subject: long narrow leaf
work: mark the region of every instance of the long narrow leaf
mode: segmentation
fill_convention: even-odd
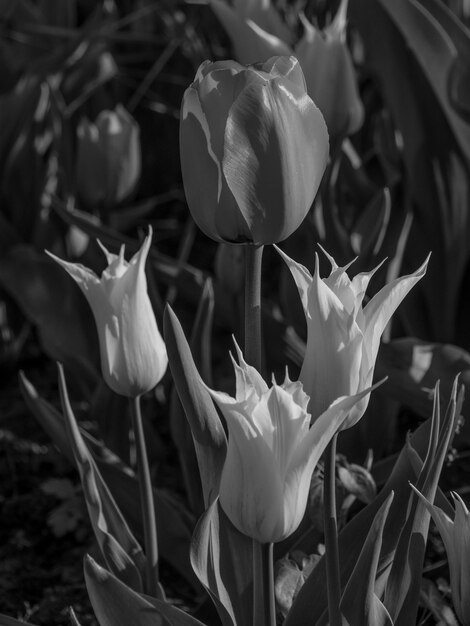
[[[85,578],[88,591],[92,605],[101,626],[202,626],[201,622],[173,606],[155,598],[151,598],[135,592],[112,574],[97,564],[91,557],[87,556],[84,563]]]
[[[157,489],[153,491],[157,517],[157,527],[161,556],[169,563],[199,591],[200,586],[190,564],[189,549],[194,522],[185,510],[172,498],[170,493]],[[142,523],[138,498],[139,491],[136,478],[133,472],[107,448],[84,431],[80,431],[99,469],[100,473],[128,523],[133,533],[143,536]],[[38,420],[51,439],[72,464],[75,463],[71,445],[68,440],[63,417],[56,409],[38,395],[36,390],[23,374],[19,376],[20,387],[27,405]]]
[[[253,614],[252,578],[253,558],[252,540],[238,531],[229,520],[221,508],[217,499],[211,505],[199,521],[194,533],[191,548],[191,563],[202,584],[206,587],[214,602],[224,626],[238,626],[252,623]]]
[[[164,317],[164,333],[170,367],[180,399],[190,425],[196,451],[206,507],[215,500],[218,494],[221,474],[226,454],[226,437],[222,424],[209,394],[202,383],[202,379],[194,362],[191,351],[179,322],[171,308],[167,306]]]
[[[407,508],[408,516],[398,542],[394,560],[386,586],[384,602],[394,619],[396,626],[405,626],[416,622],[424,556],[430,519],[430,514],[414,492],[410,492],[410,501]],[[447,451],[456,429],[463,396],[462,390],[457,399],[457,379],[456,379],[443,426],[439,430],[439,399],[438,386],[436,386],[434,411],[433,411],[431,440],[428,453],[417,481],[418,488],[422,491],[426,498],[433,500],[435,496],[438,482]]]
[[[379,509],[393,491],[395,495],[387,519],[383,535],[382,548],[378,569],[379,575],[383,572],[387,572],[391,564],[402,527],[405,523],[409,492],[408,481],[414,482],[416,478],[415,461],[411,462],[411,454],[408,446],[404,446],[385,485],[374,501],[357,514],[345,527],[339,535],[339,546],[341,577],[343,585],[347,583],[353,571],[368,532]],[[286,619],[285,626],[294,626],[307,620],[315,625],[326,609],[327,588],[326,584],[325,561],[323,557],[309,577],[300,591]],[[426,420],[413,434],[410,439],[411,445],[421,458],[425,456],[429,441],[431,427],[430,420]]]
[[[61,399],[66,428],[76,464],[79,471],[89,515],[92,526],[103,556],[109,567],[118,578],[137,591],[142,591],[142,579],[145,567],[145,558],[141,547],[131,532],[124,518],[101,475],[94,460],[87,447],[80,433],[68,396],[63,368],[59,364],[59,382]]]
[[[353,572],[344,590],[341,602],[341,610],[351,626],[392,626],[393,622],[387,610],[375,593],[375,584],[384,528],[394,494],[393,490],[380,508],[375,517]]]
[[[172,436],[178,449],[185,487],[192,511],[199,517],[204,512],[206,504],[204,498],[195,446],[191,429],[175,387],[172,391],[170,424]],[[190,345],[195,363],[203,375],[208,384],[211,384],[211,337],[214,303],[214,295],[211,281],[207,280],[203,289],[191,335]]]

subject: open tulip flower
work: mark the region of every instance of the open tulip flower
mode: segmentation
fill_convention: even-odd
[[[455,513],[454,520],[450,519],[448,515],[438,507],[430,503],[417,489],[412,486],[431,515],[443,540],[449,562],[450,582],[454,607],[461,623],[465,626],[470,626],[470,512],[458,494],[452,494],[455,506]]]
[[[248,2],[239,0],[231,6],[223,0],[211,0],[211,6],[232,40],[236,57],[239,62],[248,64],[262,61],[274,55],[293,55],[298,58],[306,79],[307,92],[320,109],[325,119],[331,138],[354,133],[360,128],[364,115],[363,106],[359,96],[355,72],[349,50],[346,44],[346,17],[348,0],[343,0],[333,21],[321,31],[316,28],[300,13],[300,18],[304,30],[303,35],[296,45],[292,46],[290,33],[269,0]]]
[[[265,244],[281,241],[294,232],[306,216],[318,189],[328,158],[328,134],[322,115],[306,92],[305,78],[295,57],[273,57],[264,63],[246,67],[234,61],[204,62],[199,68],[194,81],[184,94],[180,130],[180,150],[184,188],[189,208],[196,223],[210,238],[231,243]]]
[[[140,249],[128,263],[124,258],[124,245],[117,256],[109,252],[100,244],[108,262],[108,267],[102,272],[101,279],[91,270],[78,263],[66,262],[49,253],[48,254],[68,272],[80,287],[90,304],[96,323],[100,345],[102,375],[109,387],[117,393],[129,397],[136,397],[152,389],[163,378],[167,365],[167,355],[164,342],[160,334],[148,294],[145,272],[145,264],[151,245],[152,231],[149,226],[149,233]]]
[[[425,274],[429,256],[420,268],[410,275],[399,278],[386,285],[363,307],[362,303],[370,280],[377,268],[369,272],[360,273],[351,280],[346,273],[352,262],[344,267],[338,267],[334,259],[325,252],[331,264],[331,274],[325,278],[320,278],[318,254],[316,260],[314,276],[303,266],[278,249],[293,275],[301,298],[307,323],[307,339],[306,352],[299,377],[306,391],[311,397],[309,408],[313,418],[323,413],[336,397],[358,393],[371,385],[381,336],[392,315],[409,291]],[[370,395],[366,395],[352,410],[347,420],[343,422],[341,429],[349,428],[358,422],[368,405]]]
[[[208,389],[226,419],[229,434],[228,449],[220,484],[220,504],[231,521],[238,530],[262,543],[280,542],[295,531],[304,516],[312,473],[325,448],[353,407],[369,389],[357,395],[336,399],[321,415],[317,415],[310,429],[311,417],[307,410],[309,398],[303,389],[302,383],[290,381],[287,374],[282,385],[274,383],[270,389],[256,369],[245,362],[240,349],[236,346],[239,365],[233,360],[236,378],[236,394],[234,398],[225,393]]]

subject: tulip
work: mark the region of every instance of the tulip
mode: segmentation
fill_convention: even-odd
[[[149,226],[149,233],[140,249],[129,262],[124,260],[124,246],[121,247],[119,255],[112,254],[104,246],[100,244],[108,263],[100,278],[91,270],[80,264],[67,262],[49,253],[47,253],[69,273],[79,286],[88,300],[94,316],[99,337],[102,375],[111,389],[120,395],[135,398],[155,387],[164,375],[168,363],[165,345],[159,331],[147,291],[145,264],[151,244],[152,230]]]
[[[346,26],[347,0],[342,0],[340,7],[333,21],[322,32],[314,27],[302,14],[298,15],[304,30],[302,38],[293,46],[286,26],[282,23],[279,15],[269,3],[236,3],[233,8],[221,0],[211,0],[211,6],[232,40],[236,57],[239,62],[247,64],[262,61],[274,55],[293,55],[298,58],[306,79],[307,91],[324,116],[330,136],[335,138],[354,133],[361,127],[364,115],[363,107],[358,91],[356,77],[350,53],[346,43]]]
[[[305,217],[317,192],[328,159],[328,135],[322,115],[306,93],[304,77],[296,58],[275,57],[260,65],[245,67],[234,61],[204,62],[200,67],[193,82],[184,94],[180,130],[180,149],[184,188],[189,208],[196,223],[212,239],[233,243],[267,244],[283,240],[296,230]]]
[[[452,493],[455,506],[455,513],[453,521],[444,511],[432,504],[416,489],[412,486],[434,520],[445,546],[449,564],[451,590],[454,607],[460,622],[465,626],[470,626],[470,514],[468,508],[458,494]]]
[[[296,283],[302,302],[307,323],[307,342],[305,356],[299,377],[307,393],[311,396],[310,411],[313,416],[320,414],[339,396],[356,394],[371,385],[381,336],[393,313],[410,290],[425,274],[429,256],[420,268],[411,274],[392,281],[386,285],[363,307],[362,302],[370,280],[376,269],[359,274],[350,280],[346,272],[352,262],[344,267],[338,267],[333,257],[324,252],[332,265],[329,277],[321,279],[319,273],[319,263],[317,254],[314,276],[303,266],[278,249],[290,270]],[[367,407],[370,395],[366,395],[353,409],[349,417],[342,425],[342,429],[349,428],[359,421]]]
[[[234,398],[227,394],[208,389],[225,417],[229,433],[227,454],[220,482],[220,505],[236,528],[246,535],[262,543],[269,543],[282,541],[297,529],[305,513],[312,473],[321,455],[351,409],[364,393],[369,393],[370,389],[356,396],[337,399],[323,414],[318,415],[310,429],[311,416],[307,411],[309,399],[303,389],[302,383],[290,381],[287,374],[282,386],[275,383],[269,388],[257,370],[245,362],[240,349],[236,346],[239,364],[232,358],[236,377],[236,394]]]
[[[125,200],[134,190],[140,177],[141,167],[140,132],[138,124],[122,105],[118,104],[114,111],[104,110],[98,116],[94,124],[86,119],[82,120],[77,131],[78,138],[77,151],[76,174],[78,195],[85,205],[92,209],[109,208]]]

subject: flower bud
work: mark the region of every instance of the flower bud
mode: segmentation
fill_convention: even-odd
[[[134,191],[140,177],[141,168],[140,130],[137,123],[122,105],[118,104],[114,111],[104,110],[98,116],[94,124],[84,118],[78,126],[77,134],[78,138],[77,151],[76,174],[78,195],[84,204],[91,209],[110,208],[124,200]]]
[[[345,40],[347,1],[343,0],[335,19],[322,32],[316,29],[302,14],[301,18],[304,28],[304,35],[296,47],[295,51],[305,75],[308,93],[317,105],[324,116],[330,137],[342,137],[356,132],[362,124],[364,116],[362,101],[359,96],[355,72],[350,53]]]
[[[307,94],[302,71],[295,57],[273,57],[264,63],[246,67],[234,61],[205,62],[200,66],[194,81],[186,91],[183,97],[180,131],[180,149],[184,188],[189,208],[196,223],[212,239],[233,243],[267,244],[283,240],[295,231],[306,216],[318,189],[328,159],[328,135],[322,115]]]
[[[158,329],[155,317],[147,291],[147,285],[145,273],[145,264],[151,243],[152,231],[149,227],[149,233],[140,249],[129,262],[124,260],[124,245],[118,255],[110,253],[100,243],[109,265],[102,273],[101,279],[91,270],[80,264],[67,262],[47,253],[55,260],[74,278],[88,300],[94,316],[99,337],[102,374],[109,387],[118,394],[129,397],[136,397],[152,389],[163,377],[168,363],[165,345]]]

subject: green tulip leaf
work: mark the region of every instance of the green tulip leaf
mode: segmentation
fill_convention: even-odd
[[[422,466],[420,459],[425,456],[431,434],[431,420],[427,419],[411,436],[409,444],[404,446],[387,481],[375,500],[356,515],[352,519],[339,534],[339,548],[342,585],[346,585],[355,567],[370,528],[379,509],[393,490],[394,496],[383,532],[381,553],[378,568],[378,576],[376,593],[380,597],[379,588],[384,588],[392,561],[400,538],[400,532],[407,519],[407,509],[410,496],[409,482],[415,483],[417,478],[416,461]],[[308,619],[313,624],[318,622],[327,607],[327,595],[325,565],[325,559],[322,558],[300,591],[286,619],[285,626],[294,626]],[[314,548],[308,544],[308,536],[296,546],[306,552],[311,552]]]
[[[253,557],[252,540],[238,531],[230,521],[221,508],[217,498],[210,506],[198,522],[193,537],[191,547],[191,563],[199,579],[209,593],[219,613],[223,626],[233,626],[252,623],[253,615],[252,575]]]
[[[124,518],[101,475],[94,460],[85,443],[78,427],[68,396],[63,368],[59,365],[59,381],[62,406],[68,438],[71,444],[76,465],[79,471],[90,520],[103,557],[110,568],[120,579],[137,591],[141,591],[145,565],[145,558],[141,547],[131,532]]]
[[[97,616],[100,626],[202,626],[201,622],[166,602],[140,594],[127,586],[112,574],[97,564],[91,557],[87,556],[84,563],[85,578],[87,588],[93,608]]]
[[[175,387],[172,388],[170,427],[173,439],[178,449],[185,487],[192,510],[198,517],[205,511],[205,505],[196,451],[190,426]],[[210,384],[212,379],[211,364],[211,336],[214,302],[214,296],[212,286],[212,282],[208,279],[203,289],[191,335],[190,344],[195,363],[203,374],[203,378]]]
[[[406,522],[402,529],[385,589],[384,603],[390,612],[396,626],[406,626],[416,622],[424,558],[430,519],[430,515],[423,503],[414,492],[410,492]],[[463,396],[462,389],[457,398],[457,380],[456,378],[451,398],[442,427],[440,427],[439,388],[436,384],[434,408],[431,424],[431,433],[428,450],[420,473],[416,481],[417,488],[428,499],[433,501],[437,490],[437,485],[447,452],[457,427]]]
[[[199,590],[200,586],[190,564],[189,553],[190,540],[194,521],[169,492],[155,489],[154,496],[160,555],[169,563],[194,587]],[[134,534],[143,537],[143,529],[138,498],[139,491],[136,477],[132,471],[108,449],[86,432],[80,430],[82,436],[95,461],[102,479],[108,488]],[[51,439],[71,463],[75,464],[72,447],[67,435],[63,417],[56,409],[38,395],[37,391],[24,375],[20,375],[20,387],[27,406],[38,420]]]
[[[375,593],[375,584],[384,528],[387,517],[394,494],[392,490],[389,495],[378,510],[367,536],[356,565],[346,586],[341,599],[341,611],[351,626],[394,626],[387,610]]]
[[[170,367],[180,399],[190,425],[196,451],[206,507],[218,496],[221,473],[225,459],[227,442],[224,430],[212,400],[202,381],[201,377],[195,364],[188,344],[180,324],[174,312],[167,305],[164,316],[164,334]]]

